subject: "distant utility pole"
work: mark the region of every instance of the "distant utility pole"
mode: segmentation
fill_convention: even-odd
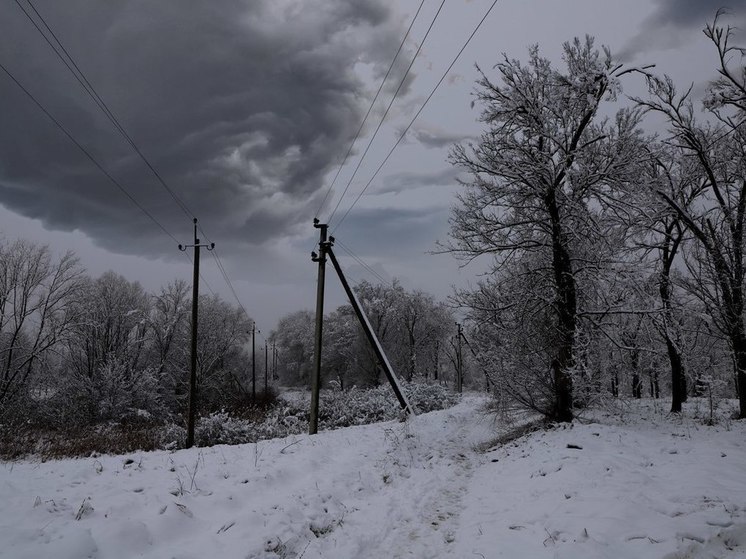
[[[275,346],[275,342],[273,339],[272,349],[273,353],[272,368],[272,380],[275,381],[277,380],[276,366],[277,364],[277,351]]]
[[[184,251],[188,248],[193,248],[194,252],[193,265],[194,265],[193,274],[192,314],[191,329],[191,364],[187,419],[187,429],[186,448],[191,448],[194,443],[194,437],[196,416],[197,400],[197,348],[198,314],[199,279],[200,248],[204,247],[208,250],[213,250],[215,243],[205,244],[200,244],[200,240],[197,236],[197,218],[194,218],[194,244],[190,245],[178,245],[179,250]]]
[[[252,336],[252,400],[256,400],[256,385],[255,350],[255,343],[256,325],[257,324],[253,323],[251,332]]]
[[[264,380],[264,391],[266,396],[268,392],[268,342],[265,338],[265,345],[264,349],[265,355]]]
[[[319,253],[312,253],[312,260],[318,263],[317,293],[314,353],[314,367],[311,380],[311,396],[309,430],[309,434],[316,434],[318,430],[319,393],[320,387],[323,319],[324,300],[325,272],[328,224],[320,224],[319,219],[314,219],[313,226],[320,230]]]
[[[478,362],[480,361],[478,355],[462,331],[461,336],[463,341],[469,348],[476,361]],[[490,390],[491,381],[487,370],[483,368],[483,372],[485,376],[485,392]]]
[[[462,393],[463,381],[463,367],[462,344],[462,338],[463,334],[462,330],[462,326],[460,323],[456,323],[457,327],[457,369],[456,388],[459,393]]]

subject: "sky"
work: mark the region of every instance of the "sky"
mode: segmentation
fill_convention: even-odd
[[[503,55],[525,60],[528,46],[538,42],[544,55],[559,62],[562,42],[590,33],[628,65],[654,64],[684,87],[696,82],[695,94],[715,75],[716,53],[701,31],[719,6],[704,0],[574,0],[570,1],[500,0],[374,181],[370,179],[490,5],[493,0],[446,0],[373,143],[350,178],[442,1],[426,0],[361,135],[322,207],[322,203],[421,0],[217,0],[197,2],[122,0],[17,1],[0,3],[0,63],[120,185],[113,184],[2,70],[0,77],[0,234],[5,239],[25,238],[49,245],[55,254],[74,249],[92,277],[111,269],[153,292],[174,278],[191,279],[192,265],[176,245],[193,243],[192,217],[199,218],[201,240],[217,243],[213,254],[203,252],[201,290],[236,301],[213,258],[217,254],[242,305],[266,334],[289,312],[315,306],[316,266],[309,258],[319,237],[311,222],[319,216],[339,241],[336,252],[353,281],[379,281],[349,251],[384,278],[398,278],[406,288],[425,290],[444,300],[457,287],[473,285],[485,268],[483,261],[464,266],[449,254],[433,254],[447,237],[459,172],[447,163],[449,147],[480,134],[479,107],[471,104],[477,64],[488,74]],[[20,7],[33,16],[38,11],[158,176],[143,161],[60,61]],[[729,0],[725,23],[744,27],[746,0]],[[344,302],[334,276],[327,274],[327,311]],[[645,93],[634,77],[623,84],[628,95]]]

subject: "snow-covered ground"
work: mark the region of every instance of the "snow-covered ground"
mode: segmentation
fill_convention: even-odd
[[[708,428],[691,420],[674,420],[652,410],[611,417],[538,432],[484,452],[501,430],[480,409],[481,399],[467,396],[457,407],[416,417],[405,423],[390,422],[254,444],[45,462],[24,461],[0,465],[0,556],[16,558],[306,558],[452,557],[457,558],[725,558],[746,557],[746,425],[742,421]]]

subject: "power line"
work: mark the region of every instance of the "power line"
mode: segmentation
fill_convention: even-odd
[[[160,174],[145,156],[107,104],[91,83],[50,26],[34,5],[32,0],[25,0],[54,40],[54,44],[28,11],[24,7],[19,0],[14,1],[42,36],[50,47],[75,78],[84,90],[104,114],[116,129],[146,165],[184,213],[190,218],[194,218],[194,214],[189,209],[183,201],[165,181]],[[231,281],[217,254],[213,252],[218,268],[241,309],[250,318],[245,308],[238,297]],[[201,279],[212,295],[216,294],[200,273]],[[210,240],[200,225],[200,230],[207,241]],[[179,242],[172,236],[177,243]]]
[[[343,243],[337,239],[335,239],[335,244],[339,245],[343,250],[359,264],[383,284],[388,285],[393,285],[393,282],[386,279],[378,272],[373,268],[366,263],[362,258],[358,256],[348,247]]]
[[[0,68],[35,104],[68,138],[78,149],[82,151],[107,178],[139,209],[169,237],[178,245],[180,241],[172,234],[146,209],[127,191],[125,187],[114,178],[90,153],[87,149],[83,147],[47,109],[26,89],[4,65],[0,62]],[[200,274],[200,277],[211,294],[215,295],[214,291],[206,280]],[[191,258],[188,254],[184,253],[188,260],[193,263]]]
[[[358,195],[334,228],[331,233],[333,234],[341,225],[354,206],[360,199],[389,159],[404,137],[426,106],[453,67],[496,5],[499,0],[494,0],[447,68],[420,108],[413,117],[392,147],[373,175]]]
[[[210,285],[203,276],[201,272],[199,274],[200,280],[207,288],[211,295],[215,296],[216,294],[214,290],[212,289]],[[181,251],[193,266],[193,262],[194,263],[192,258],[188,253],[187,251]]]
[[[442,1],[416,51],[397,87],[388,105],[358,162],[342,193],[327,222],[330,224],[334,216],[357,173],[391,108],[404,84],[406,79],[433,27],[446,1]]]
[[[240,300],[234,287],[220,259],[218,254],[213,249],[213,254],[217,267],[224,279],[237,303],[242,310],[248,318],[251,318]]]
[[[19,0],[15,0],[15,2],[78,82],[81,86],[150,170],[162,186],[186,215],[194,219],[194,215],[183,201],[165,181],[159,173],[144,155],[107,104],[96,90],[47,22],[34,5],[31,0],[25,0],[51,36],[57,46],[50,39],[31,15],[24,7]]]
[[[81,145],[63,125],[39,102],[27,88],[23,86],[9,70],[0,62],[0,68],[27,96],[65,135],[121,192],[161,230],[177,244],[180,242],[146,209],[129,193],[127,189],[108,172],[93,156],[85,147]]]
[[[388,78],[403,47],[424,4],[425,0],[421,0],[420,4],[400,44],[384,77],[383,78],[353,139],[349,146],[345,155],[337,170],[335,175],[321,202],[320,206],[316,212],[315,217],[318,218],[321,211],[339,176],[341,171],[345,164],[379,96],[385,83]]]

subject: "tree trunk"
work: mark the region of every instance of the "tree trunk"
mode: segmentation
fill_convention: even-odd
[[[557,293],[556,303],[558,319],[559,338],[557,355],[552,364],[555,398],[551,419],[562,422],[570,422],[573,418],[572,383],[571,372],[574,366],[574,345],[576,328],[577,310],[576,289],[571,260],[564,241],[559,210],[556,201],[554,188],[550,188],[545,200],[551,223],[553,270]]]
[[[733,348],[737,370],[736,377],[738,386],[739,408],[739,419],[746,419],[746,334],[742,326],[733,333],[731,341]]]
[[[682,404],[686,399],[686,386],[682,360],[678,349],[672,341],[666,336],[666,343],[671,369],[672,391],[672,400],[671,413],[678,413],[682,411]]]

